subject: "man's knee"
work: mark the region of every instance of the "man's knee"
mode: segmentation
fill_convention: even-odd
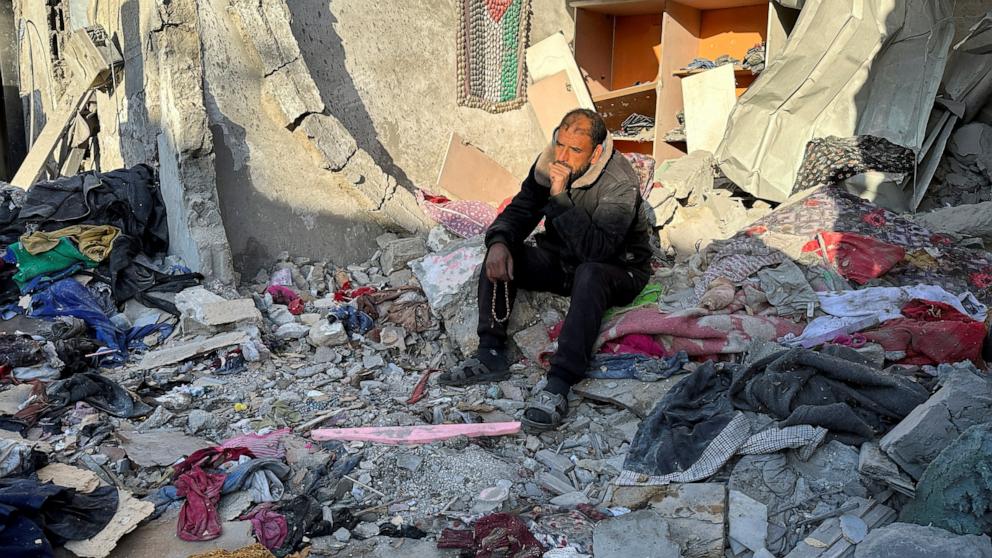
[[[581,264],[576,269],[573,281],[573,295],[591,294],[592,290],[601,290],[608,289],[610,273],[612,265],[590,262]]]

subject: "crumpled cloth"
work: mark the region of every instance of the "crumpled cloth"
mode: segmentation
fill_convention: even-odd
[[[291,429],[287,428],[274,430],[266,434],[251,433],[237,436],[224,441],[217,447],[225,449],[241,447],[249,449],[256,458],[271,458],[282,459],[285,455],[285,450],[282,446],[282,439],[291,433]]]
[[[721,310],[727,307],[734,301],[736,293],[736,287],[731,281],[723,277],[717,277],[711,282],[699,301],[699,306],[708,310]]]
[[[143,416],[151,412],[152,408],[117,383],[109,378],[93,372],[75,374],[64,380],[58,380],[48,385],[46,392],[50,405],[55,408],[62,408],[79,401],[84,401],[95,408],[117,417],[128,418]]]
[[[630,334],[621,338],[604,344],[601,350],[602,353],[621,355],[639,355],[658,358],[666,356],[664,348],[651,337],[644,334]]]
[[[186,473],[198,468],[203,468],[214,469],[229,461],[237,461],[243,456],[252,457],[256,456],[247,448],[240,447],[228,448],[212,447],[198,450],[189,455],[185,460],[174,466],[174,471],[173,480],[177,479]]]
[[[287,305],[291,314],[296,315],[303,314],[305,305],[300,295],[290,288],[282,285],[271,285],[266,288],[265,292],[271,295],[273,300],[277,304]]]
[[[21,287],[35,277],[53,274],[79,264],[87,268],[97,267],[98,262],[89,258],[79,251],[68,238],[62,238],[52,250],[37,254],[31,254],[18,242],[7,247],[7,252],[4,258],[8,263],[16,263],[19,270],[13,277],[14,281]]]
[[[223,474],[213,474],[205,472],[199,467],[195,467],[190,471],[182,474],[175,482],[177,496],[186,499],[180,509],[177,525],[177,537],[187,541],[203,541],[215,539],[220,536],[222,529],[217,507],[225,477]]]
[[[652,357],[635,354],[624,354],[612,355],[600,353],[594,356],[586,374],[587,378],[600,379],[635,379],[646,382],[653,382],[668,378],[682,370],[689,360],[687,353],[682,351],[671,357]]]
[[[472,531],[448,529],[443,530],[436,546],[441,549],[448,548],[474,550],[476,558],[495,558],[509,556],[515,558],[541,558],[545,549],[519,517],[505,513],[496,513],[479,518],[475,523]]]
[[[288,526],[286,518],[282,515],[272,510],[272,504],[263,504],[256,507],[240,518],[250,520],[252,524],[254,534],[261,544],[270,550],[275,550],[282,546],[288,536]]]
[[[805,318],[809,310],[814,310],[818,307],[819,299],[809,284],[802,270],[791,260],[787,260],[774,269],[765,268],[758,272],[761,288],[769,303],[774,306],[778,315],[796,318]]]
[[[246,456],[242,456],[237,464],[225,471],[227,475],[222,488],[222,495],[239,490],[247,490],[251,495],[252,501],[257,503],[279,501],[285,493],[285,488],[282,481],[289,477],[290,471],[289,466],[277,459],[270,458],[260,459],[251,459]]]
[[[57,246],[63,237],[75,241],[79,251],[87,257],[97,262],[103,261],[109,254],[114,242],[121,232],[117,227],[106,225],[76,225],[49,232],[38,231],[20,236],[20,244],[29,254],[36,255],[51,250]]]
[[[708,314],[705,310],[695,309],[669,314],[663,313],[652,307],[630,311],[604,325],[595,345],[596,350],[607,342],[635,333],[653,335],[669,355],[684,351],[691,357],[711,357],[723,354],[736,354],[745,352],[752,341],[775,340],[788,334],[799,335],[804,327],[780,316],[751,316],[744,314]]]
[[[349,335],[356,334],[363,335],[372,329],[376,325],[372,317],[353,306],[345,304],[331,309],[328,317],[332,323],[336,320],[340,321]]]
[[[496,208],[486,202],[471,200],[451,200],[443,196],[437,196],[418,189],[416,196],[419,204],[428,217],[462,238],[469,238],[483,234],[496,218],[498,214]]]
[[[904,259],[906,252],[904,248],[862,235],[846,232],[823,232],[822,236],[826,246],[827,257],[836,267],[840,274],[862,286],[872,279],[883,275]],[[813,239],[803,247],[803,252],[809,252],[822,256],[822,252],[818,239]]]
[[[905,357],[896,362],[900,364],[923,365],[934,365],[944,363],[954,363],[967,360],[979,366],[984,364],[981,353],[986,334],[985,325],[962,313],[952,306],[945,303],[921,300],[913,300],[903,308],[904,318],[887,321],[876,329],[863,333],[866,339],[879,344],[889,353],[905,353]]]

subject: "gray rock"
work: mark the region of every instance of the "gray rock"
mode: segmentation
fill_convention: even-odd
[[[380,532],[380,530],[377,524],[370,522],[360,522],[353,530],[353,535],[365,539],[378,536]]]
[[[880,447],[904,470],[914,479],[919,479],[927,465],[936,458],[939,453],[969,427],[986,422],[992,413],[992,383],[978,372],[973,365],[968,363],[959,365],[942,365],[937,369],[943,386],[929,399],[914,410],[879,441]]]
[[[574,468],[574,464],[565,456],[554,452],[548,449],[541,449],[535,453],[534,458],[538,461],[554,471],[564,474],[566,474]]]
[[[148,418],[137,427],[138,432],[145,432],[149,430],[156,429],[162,427],[176,415],[160,405],[155,410]]]
[[[408,262],[422,257],[427,254],[427,248],[422,238],[415,237],[392,240],[382,247],[382,253],[380,257],[380,266],[383,273],[390,274],[404,268]]]
[[[656,179],[664,184],[666,190],[671,189],[675,192],[674,197],[680,201],[690,197],[690,203],[701,198],[703,194],[711,190],[714,185],[714,177],[713,168],[716,162],[712,154],[706,151],[697,150],[672,162],[669,166],[657,174]]]
[[[277,325],[281,325],[295,321],[295,318],[286,305],[273,304],[268,311],[268,318]]]
[[[549,501],[553,505],[570,508],[583,504],[587,504],[591,502],[584,492],[576,491],[556,496]]]
[[[428,249],[432,252],[436,252],[441,250],[450,243],[459,238],[449,231],[442,225],[437,225],[429,231],[426,244]]]
[[[405,469],[411,472],[416,472],[423,462],[423,458],[415,454],[410,453],[406,453],[396,457],[396,466],[400,468]]]
[[[562,475],[549,471],[541,473],[537,478],[539,484],[546,489],[557,495],[562,495],[575,491],[575,486]]]
[[[187,422],[190,432],[194,434],[205,428],[208,428],[212,426],[214,422],[214,418],[211,412],[199,409],[195,409],[189,412]]]
[[[407,269],[402,269],[388,275],[387,283],[390,287],[397,288],[410,284],[413,278],[413,274],[411,270]]]
[[[864,520],[855,515],[845,514],[839,518],[839,521],[843,537],[849,542],[853,544],[858,544],[865,538],[868,532],[868,527]]]
[[[731,490],[729,496],[728,514],[730,538],[756,553],[765,548],[767,535],[768,523],[767,506],[736,490]]]
[[[856,548],[854,558],[992,558],[992,542],[987,535],[957,535],[939,528],[903,523],[895,523],[873,530],[866,537]]]
[[[275,333],[276,337],[283,340],[300,339],[308,335],[310,328],[304,324],[293,322],[284,324],[278,327]]]
[[[642,510],[601,521],[595,525],[593,536],[593,555],[597,558],[682,558],[681,550],[670,538],[668,524],[657,512]]]
[[[346,529],[342,527],[333,533],[333,537],[340,542],[344,543],[348,542],[351,538],[351,533]]]
[[[330,323],[324,322],[320,322],[308,329],[307,334],[309,343],[316,347],[326,347],[346,344],[349,339],[348,335],[343,325],[339,322]]]

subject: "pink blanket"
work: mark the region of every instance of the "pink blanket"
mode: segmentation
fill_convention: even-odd
[[[700,308],[666,315],[655,308],[645,308],[627,312],[605,325],[596,343],[596,351],[604,344],[631,334],[650,334],[665,350],[666,354],[674,354],[684,350],[692,357],[712,358],[720,355],[742,353],[752,341],[773,341],[790,333],[800,336],[805,326],[777,316],[753,316],[742,313],[732,314],[711,314]]]

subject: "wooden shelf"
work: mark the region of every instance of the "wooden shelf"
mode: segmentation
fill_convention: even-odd
[[[615,143],[616,142],[647,143],[654,143],[654,140],[650,138],[642,138],[627,136],[613,134],[612,137]]]
[[[660,13],[664,11],[665,0],[574,0],[568,4],[572,8],[580,8],[594,12],[612,15],[640,15]]]
[[[676,0],[679,4],[700,10],[708,10],[734,8],[749,6],[762,5],[766,4],[768,0]]]
[[[677,77],[685,77],[698,74],[715,68],[696,68],[698,69],[680,70],[673,72],[673,75]],[[739,77],[756,76],[761,74],[753,74],[750,69],[746,69],[739,65],[735,65],[734,70],[735,76]]]
[[[657,81],[647,83],[624,88],[593,96],[594,103],[610,101],[624,97],[642,93],[655,91],[657,86]]]

